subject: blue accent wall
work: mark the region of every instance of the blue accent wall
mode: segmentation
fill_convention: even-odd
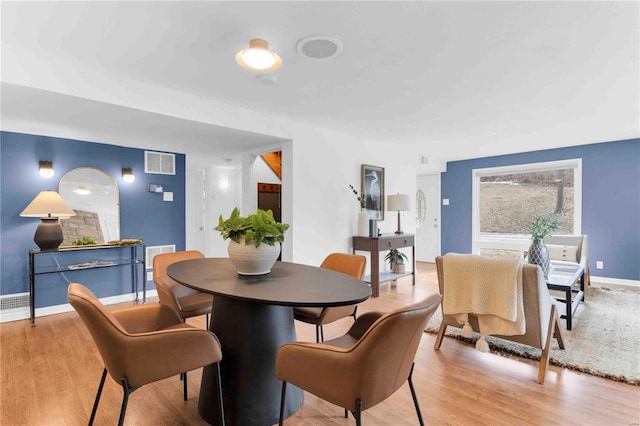
[[[112,176],[118,185],[120,198],[120,238],[140,238],[147,246],[175,244],[177,250],[185,250],[185,155],[176,153],[176,175],[144,174],[144,150],[91,142],[0,131],[0,229],[1,233],[0,250],[0,291],[2,295],[28,292],[28,251],[37,247],[32,240],[40,219],[20,217],[20,213],[41,190],[57,190],[60,178],[69,171],[78,167],[94,167],[102,170]],[[36,308],[66,303],[66,288],[68,281],[84,283],[99,297],[131,293],[131,268],[123,266],[96,269],[38,276],[36,280]],[[76,253],[45,254],[37,256],[42,265],[55,263],[69,264],[100,260],[108,261],[128,256],[127,248],[120,253],[115,249]],[[173,192],[174,202],[164,202],[161,194],[147,192],[149,183],[163,184],[165,191]],[[40,160],[51,160],[56,175],[48,180],[39,175]],[[121,179],[122,168],[132,168],[136,180],[132,183],[126,183]],[[147,283],[148,289],[154,289],[152,281]]]
[[[582,233],[589,236],[589,257],[591,274],[611,278],[640,280],[640,138],[621,141],[595,144],[452,162],[447,164],[447,171],[442,176],[441,197],[450,199],[450,206],[441,206],[442,226],[442,253],[454,252],[471,253],[472,244],[472,169],[582,158]],[[602,260],[606,268],[602,271],[596,271],[595,260]]]

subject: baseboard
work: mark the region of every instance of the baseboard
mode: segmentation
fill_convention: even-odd
[[[602,284],[606,284],[631,287],[640,288],[640,281],[638,280],[619,279],[617,278],[602,277],[591,275],[590,279],[592,283]]]
[[[0,323],[29,319],[30,316],[29,307],[21,307],[0,312]],[[41,308],[35,308],[36,323],[38,317],[51,315],[73,311],[73,307],[69,303]],[[111,305],[135,300],[135,293],[129,293],[131,294],[126,294],[102,298],[99,300],[105,305]],[[146,290],[146,297],[157,297],[157,290]]]

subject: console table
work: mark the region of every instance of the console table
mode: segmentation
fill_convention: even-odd
[[[141,243],[135,244],[114,244],[79,246],[65,246],[55,249],[47,250],[33,249],[29,251],[29,289],[31,326],[35,327],[35,277],[38,275],[70,272],[82,270],[131,265],[132,290],[135,290],[137,301],[138,297],[139,269],[137,265],[142,265],[142,270],[144,276],[145,265],[145,246]],[[111,250],[115,249],[120,249],[127,254],[116,260],[104,261],[94,261],[81,263],[60,265],[56,259],[56,266],[46,266],[37,270],[35,264],[37,255],[50,254],[87,251],[94,250]],[[143,277],[143,302],[146,302],[146,279]]]
[[[391,281],[405,276],[412,275],[413,279],[412,283],[415,285],[415,236],[412,234],[384,234],[377,237],[371,237],[353,236],[353,255],[357,250],[370,252],[371,264],[371,275],[365,277],[365,281],[370,282],[372,289],[372,297],[379,297],[379,286],[380,282]],[[380,272],[380,251],[401,248],[410,246],[412,250],[411,269],[404,273]]]

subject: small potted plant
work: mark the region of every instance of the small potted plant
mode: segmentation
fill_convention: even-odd
[[[393,272],[399,274],[405,272],[405,266],[404,261],[408,259],[406,255],[397,249],[391,249],[387,254],[384,259],[388,261]]]
[[[259,209],[255,213],[245,217],[240,215],[240,210],[236,207],[226,221],[220,214],[218,226],[213,229],[219,231],[224,240],[230,239],[228,249],[229,255],[240,275],[259,275],[268,274],[280,253],[280,247],[284,239],[284,233],[289,228],[288,224],[279,223],[275,221],[272,210],[266,211]]]
[[[560,223],[557,217],[554,213],[549,212],[536,215],[528,224],[524,226],[524,231],[531,236],[532,242],[527,253],[527,261],[532,264],[536,264],[540,266],[546,279],[548,276],[550,265],[550,259],[548,250],[544,242],[544,238],[551,235],[555,231],[560,229]]]

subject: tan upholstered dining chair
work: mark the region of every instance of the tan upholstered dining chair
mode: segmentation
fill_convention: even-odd
[[[219,362],[222,358],[221,346],[216,336],[209,331],[197,328],[184,323],[173,309],[161,304],[147,304],[111,310],[104,307],[91,291],[81,284],[73,283],[68,286],[68,300],[77,312],[90,333],[105,365],[88,425],[93,424],[107,373],[117,382],[122,385],[124,394],[118,424],[123,425],[129,395],[138,388],[146,384],[211,364],[215,364],[219,375]],[[184,386],[184,399],[187,400],[187,384],[185,375]],[[224,424],[224,413],[220,413],[221,424]],[[222,395],[221,385],[218,394]]]
[[[346,417],[349,409],[356,420],[357,426],[361,426],[361,412],[383,401],[408,381],[420,425],[424,424],[412,380],[415,355],[427,322],[439,306],[441,298],[440,294],[434,294],[418,303],[385,314],[378,312],[368,312],[360,315],[346,335],[320,344],[295,342],[285,344],[278,351],[276,359],[276,377],[283,381],[281,398],[280,425],[283,425],[283,411],[287,382],[292,384],[325,400],[344,408]]]
[[[526,330],[524,334],[504,336],[496,335],[496,337],[534,347],[542,350],[537,381],[543,385],[548,365],[552,337],[556,338],[560,349],[564,349],[564,345],[556,307],[549,292],[541,269],[538,265],[528,264],[522,264],[522,295]],[[439,350],[447,327],[450,326],[462,328],[464,324],[460,323],[453,315],[444,315],[434,346],[434,350]],[[437,256],[436,261],[439,288],[443,298],[447,298],[447,278],[444,265],[445,257]],[[475,333],[480,331],[477,315],[469,314],[469,323]],[[469,255],[455,255],[470,262],[480,256],[468,254]],[[484,258],[487,266],[502,259]]]
[[[188,318],[202,315],[206,315],[206,322],[208,328],[209,326],[209,315],[211,312],[213,299],[212,295],[194,290],[176,282],[167,275],[167,269],[169,265],[184,260],[204,258],[203,253],[196,250],[160,254],[153,257],[153,275],[160,302],[161,303],[171,307],[179,313],[180,317],[184,320]]]
[[[316,342],[320,342],[324,340],[323,329],[323,325],[330,323],[349,316],[356,318],[357,304],[337,307],[293,307],[294,319],[307,323],[316,325]],[[320,267],[350,275],[358,279],[362,280],[366,263],[366,257],[361,255],[357,255],[338,253],[332,253],[325,258]]]

